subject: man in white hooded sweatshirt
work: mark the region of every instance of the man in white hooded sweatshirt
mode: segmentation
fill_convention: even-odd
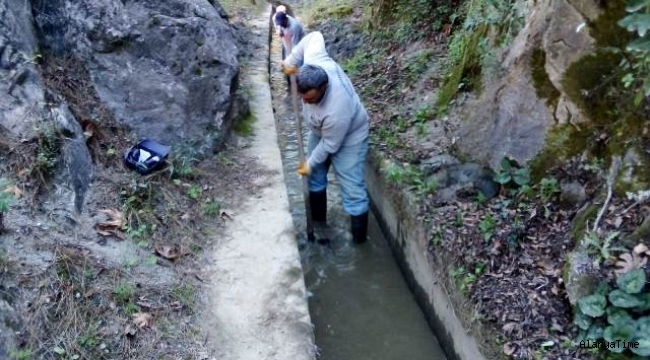
[[[308,149],[309,157],[298,169],[299,174],[309,177],[309,188],[313,221],[326,222],[326,200],[327,174],[331,164],[341,186],[344,210],[351,216],[351,230],[354,243],[362,243],[366,240],[369,202],[364,175],[364,169],[368,145],[369,122],[368,115],[349,79],[342,69],[327,53],[321,32],[312,32],[303,38],[282,63],[283,72],[288,75],[296,75],[298,91],[303,101],[303,114],[310,127],[310,133]]]

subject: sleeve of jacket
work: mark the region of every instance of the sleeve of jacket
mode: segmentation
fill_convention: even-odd
[[[303,37],[304,35],[304,31],[302,25],[295,19],[293,19],[291,27],[292,44],[298,44]]]
[[[324,118],[321,129],[321,140],[313,150],[310,155],[308,161],[310,166],[314,166],[325,161],[329,155],[337,152],[340,148],[347,134],[353,119],[355,103],[352,99],[348,98],[342,103],[338,101],[331,111]]]
[[[302,39],[292,50],[291,54],[286,59],[288,63],[294,66],[298,66],[304,63],[308,63],[321,58],[328,58],[329,56],[326,51],[324,39],[321,33],[317,31],[310,33],[302,38]]]

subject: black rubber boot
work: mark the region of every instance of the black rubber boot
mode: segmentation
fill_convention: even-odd
[[[327,194],[326,190],[316,192],[309,192],[311,209],[312,219],[315,222],[322,223],[326,223],[327,205]]]
[[[364,243],[367,239],[368,214],[368,211],[360,215],[351,216],[351,231],[354,243],[360,244]]]

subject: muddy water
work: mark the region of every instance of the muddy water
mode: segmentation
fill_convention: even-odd
[[[328,228],[316,230],[316,238],[330,240],[325,244],[307,242],[305,231],[305,212],[301,179],[296,172],[298,156],[296,124],[285,79],[278,71],[277,66],[271,65],[271,82],[278,137],[292,214],[297,231],[302,263],[310,296],[309,305],[320,359],[331,360],[445,360],[446,358],[407,286],[395,262],[374,218],[370,218],[369,241],[362,245],[353,245],[348,231],[350,218],[342,210],[339,185],[331,173],[328,191]],[[280,57],[277,41],[273,42],[271,59],[276,65]],[[303,136],[305,145],[307,132],[306,128]]]

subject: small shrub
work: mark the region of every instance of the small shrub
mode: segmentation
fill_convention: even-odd
[[[12,351],[9,355],[10,359],[19,360],[28,360],[32,359],[32,353],[31,349],[20,349]]]
[[[650,27],[650,18],[648,14],[650,11],[650,1],[642,0],[631,0],[625,10],[630,14],[619,21],[619,25],[631,32],[635,33],[639,36],[627,45],[626,49],[630,54],[632,59],[628,61],[626,57],[621,64],[625,73],[622,80],[625,87],[633,89],[636,95],[634,99],[635,105],[639,105],[643,99],[650,96],[650,34],[648,30]]]
[[[196,184],[191,184],[193,185],[190,185],[187,191],[188,196],[193,199],[195,200],[198,199],[202,192],[202,189],[200,185]]]
[[[558,182],[555,178],[544,178],[540,181],[539,188],[539,194],[542,200],[546,202],[550,200],[557,194],[560,193],[560,188]]]
[[[469,271],[466,267],[462,266],[455,268],[450,271],[450,276],[454,281],[457,287],[463,294],[467,294],[470,289],[471,285],[477,280],[479,276],[483,273],[485,265],[480,263],[475,264],[474,271]]]
[[[385,175],[387,180],[391,183],[396,184],[400,184],[404,182],[406,176],[406,172],[404,168],[396,164],[391,163],[385,171]]]
[[[207,201],[203,206],[203,214],[208,217],[214,217],[218,216],[222,207],[222,203],[215,201]]]
[[[125,314],[130,315],[140,312],[141,310],[139,306],[132,303],[133,302],[129,302],[125,304],[124,305],[124,310]]]
[[[172,159],[173,168],[173,172],[172,176],[177,179],[179,178],[184,179],[194,179],[197,175],[196,171],[193,164],[196,160],[186,157],[180,157]]]
[[[122,303],[127,303],[134,295],[134,291],[133,287],[129,284],[127,283],[121,282],[114,288],[113,293],[115,296],[116,300]]]
[[[4,230],[4,214],[8,212],[13,201],[15,197],[11,193],[7,192],[8,187],[9,189],[10,183],[8,180],[0,178],[0,231]]]
[[[610,259],[613,251],[621,251],[626,250],[619,247],[612,247],[612,242],[617,238],[620,233],[615,231],[602,238],[596,233],[592,232],[587,233],[584,238],[584,241],[587,247],[587,252],[591,255],[596,257],[594,263],[597,267],[603,262]]]
[[[494,235],[494,230],[496,229],[497,223],[493,216],[492,215],[488,213],[484,218],[479,224],[479,229],[482,234],[484,237],[485,241],[489,241]]]
[[[516,167],[508,158],[503,158],[501,162],[501,170],[494,176],[494,180],[504,186],[509,185],[511,186],[514,185],[518,187],[529,185],[531,180],[530,177],[530,170],[524,167],[520,168]]]
[[[249,112],[248,114],[237,122],[234,129],[235,133],[241,136],[248,137],[252,136],[254,131],[254,124],[257,119],[253,113]]]
[[[195,302],[196,298],[196,294],[194,288],[188,284],[184,284],[184,285],[173,288],[171,292],[171,296],[182,304],[185,308],[191,309]]]
[[[44,181],[51,175],[58,163],[61,151],[60,148],[60,141],[56,132],[51,126],[41,131],[37,136],[38,144],[35,155],[35,160],[31,168],[31,173],[40,176],[41,180]]]
[[[609,352],[618,353],[629,352],[642,356],[650,356],[650,293],[644,291],[646,276],[644,269],[634,269],[618,276],[616,280],[616,287],[612,289],[608,284],[604,283],[599,286],[594,293],[579,299],[575,313],[574,322],[581,330],[579,341],[582,345],[586,340],[598,342],[605,341],[616,346],[607,346]],[[628,346],[633,343],[637,346]]]

